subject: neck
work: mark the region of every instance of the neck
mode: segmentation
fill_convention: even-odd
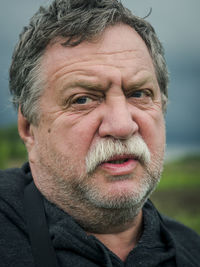
[[[134,222],[128,224],[125,228],[116,230],[112,232],[104,234],[91,233],[87,233],[93,235],[98,239],[109,249],[115,254],[123,261],[125,261],[127,257],[130,252],[136,245],[140,238],[142,231],[142,210],[134,220]]]

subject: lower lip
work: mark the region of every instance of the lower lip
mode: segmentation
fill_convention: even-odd
[[[138,162],[138,161],[133,159],[129,159],[129,160],[121,164],[104,163],[101,164],[100,167],[108,172],[112,175],[126,175],[131,173],[135,168]]]

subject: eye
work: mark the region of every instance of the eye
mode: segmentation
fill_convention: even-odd
[[[129,96],[129,97],[138,98],[142,98],[151,97],[152,95],[151,91],[147,89],[143,89],[145,90],[136,90],[132,92]]]
[[[77,104],[82,105],[87,104],[93,101],[94,100],[90,97],[86,96],[79,96],[81,97],[77,97],[77,98],[73,100],[73,104]]]
[[[131,94],[131,97],[134,97],[139,98],[143,96],[144,96],[144,91],[143,93],[140,89],[140,92],[139,90],[134,92]]]

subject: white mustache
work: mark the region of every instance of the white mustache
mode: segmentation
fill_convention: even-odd
[[[132,137],[126,140],[117,140],[110,138],[101,139],[98,143],[97,143],[90,149],[86,158],[86,167],[87,173],[92,173],[97,167],[97,166],[103,162],[107,161],[116,156],[126,155],[130,157],[131,156],[132,156],[138,160],[143,164],[145,165],[150,162],[150,152],[146,144],[143,139],[139,136],[132,136]]]

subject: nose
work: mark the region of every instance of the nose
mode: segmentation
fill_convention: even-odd
[[[102,121],[100,126],[99,129],[99,133],[100,137],[112,137],[116,139],[126,139],[130,138],[133,134],[137,132],[139,128],[138,125],[134,119],[128,104],[125,97],[112,102],[105,104]]]

